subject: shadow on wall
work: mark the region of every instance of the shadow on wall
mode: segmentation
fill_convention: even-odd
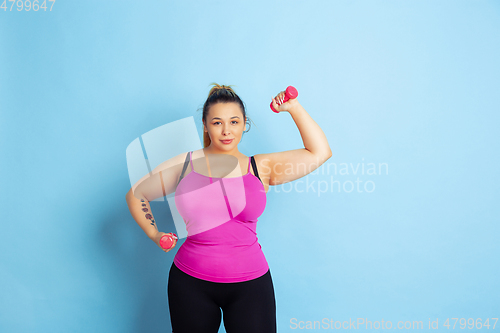
[[[97,272],[104,265],[112,276],[102,281],[120,281],[104,287],[113,300],[132,307],[129,312],[133,314],[134,318],[129,318],[127,332],[171,332],[167,293],[168,275],[176,250],[165,253],[152,241],[147,236],[132,218],[125,200],[123,200],[123,207],[110,207],[99,223],[102,227],[99,231],[99,243],[102,247],[98,250],[104,262],[95,262]],[[128,145],[126,152],[127,169],[131,187],[141,178],[148,174],[162,162],[184,152],[201,148],[200,138],[196,129],[194,118],[190,116],[161,126],[145,133]],[[179,216],[174,201],[162,197],[150,202],[159,231],[168,230],[185,231],[184,220],[174,221]],[[179,239],[176,248],[182,245],[184,239]]]
[[[124,202],[125,207],[121,209],[109,209],[109,215],[102,218],[99,239],[101,258],[107,262],[95,263],[101,266],[105,264],[114,275],[105,281],[120,281],[115,285],[106,286],[106,290],[112,295],[111,299],[129,304],[133,308],[129,311],[135,316],[128,321],[133,324],[127,332],[171,332],[168,302],[166,291],[169,271],[175,255],[176,250],[165,253],[154,242],[149,239],[131,217]],[[151,206],[154,211],[159,230],[172,230],[174,226],[170,211],[166,202],[152,202]],[[175,248],[180,247],[184,240],[179,240]]]

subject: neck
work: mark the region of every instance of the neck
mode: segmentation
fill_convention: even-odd
[[[241,155],[241,153],[239,151],[237,146],[234,148],[230,150],[222,150],[215,147],[214,147],[212,143],[208,146],[209,147],[203,148],[204,153],[207,154],[226,154],[236,156]]]

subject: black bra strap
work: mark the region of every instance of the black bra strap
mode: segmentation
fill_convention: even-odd
[[[189,163],[189,151],[186,156],[186,158],[181,175],[177,184],[178,185],[184,176],[185,170],[186,170]]]
[[[254,161],[254,156],[251,156],[251,160],[252,168],[256,177],[261,181],[262,184],[262,181],[259,176],[258,173],[258,172],[255,160]]]

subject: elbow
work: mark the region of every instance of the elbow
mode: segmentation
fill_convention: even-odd
[[[321,164],[325,163],[326,161],[332,157],[332,151],[330,150],[329,150],[325,151],[325,152],[321,154],[320,161],[321,159]]]
[[[328,146],[328,148],[325,152],[324,151],[321,155],[323,161],[325,161],[332,157],[332,152],[330,148]]]
[[[323,163],[324,163],[332,157],[332,153],[330,152],[329,154],[325,155],[324,160],[323,158]]]
[[[134,193],[131,188],[126,194],[126,196],[125,197],[127,202],[129,202],[132,198],[136,198],[135,197]]]
[[[331,148],[327,142],[326,156],[328,160],[331,156],[332,157],[333,154]]]

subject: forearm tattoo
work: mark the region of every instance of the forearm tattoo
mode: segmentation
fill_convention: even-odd
[[[155,221],[151,213],[149,213],[149,209],[148,209],[144,199],[141,199],[142,204],[142,211],[146,213],[145,215],[146,219],[150,220],[150,224],[155,227],[156,230],[158,230],[157,225],[156,227]]]

